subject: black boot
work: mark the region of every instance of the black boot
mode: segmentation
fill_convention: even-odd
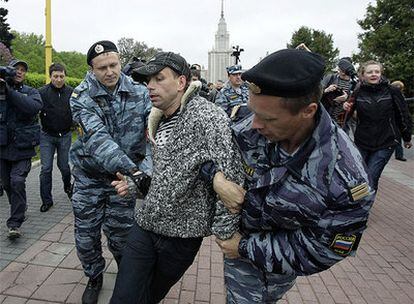
[[[98,298],[100,291],[102,287],[103,279],[103,275],[102,273],[95,278],[94,279],[90,278],[83,294],[82,299],[82,304],[95,304],[98,302]]]

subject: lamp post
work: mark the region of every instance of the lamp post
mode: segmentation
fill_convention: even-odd
[[[45,16],[46,16],[45,47],[45,74],[46,84],[50,82],[50,78],[48,70],[52,62],[52,54],[51,33],[51,0],[46,0]]]

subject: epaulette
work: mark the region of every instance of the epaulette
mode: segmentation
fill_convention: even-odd
[[[369,195],[370,193],[370,188],[368,182],[358,173],[354,175],[347,171],[343,166],[342,155],[338,153],[337,164],[335,165],[335,169],[346,184],[348,190],[348,194],[350,198],[353,202],[357,201]]]

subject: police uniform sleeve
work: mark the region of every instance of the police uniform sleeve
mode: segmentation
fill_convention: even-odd
[[[13,105],[19,110],[21,114],[31,117],[35,115],[40,111],[43,106],[43,102],[39,93],[36,89],[26,86],[23,87],[23,92],[20,92],[9,87],[8,86],[7,93],[7,98],[6,96],[8,102]]]
[[[229,119],[222,110],[214,109],[215,111],[212,112],[208,119],[203,120],[203,127],[205,130],[205,140],[208,148],[210,159],[216,166],[218,171],[222,171],[226,178],[239,184],[243,184],[243,174],[241,161],[241,157],[232,139],[232,135],[230,127],[230,123]],[[232,214],[217,197],[216,208],[212,226],[212,231],[214,235],[221,239],[228,239],[238,230],[240,215],[238,214]]]
[[[79,126],[81,131],[79,135],[81,141],[82,141],[84,150],[87,155],[91,157],[106,171],[110,174],[114,174],[118,172],[126,173],[134,171],[137,169],[134,163],[119,146],[108,131],[104,123],[104,119],[98,111],[98,107],[94,101],[89,96],[86,90],[82,91],[75,89],[70,99],[70,103],[73,119]]]
[[[225,88],[222,88],[222,89],[217,95],[215,104],[223,109],[227,114],[228,115],[230,115],[230,108],[229,103],[227,99],[225,94],[224,93]]]
[[[152,157],[151,146],[149,141],[147,138],[146,143],[146,154],[144,159],[139,165],[139,169],[140,171],[145,173],[150,176],[152,175],[153,166]],[[149,129],[148,128],[148,119],[151,109],[151,103],[148,92],[146,89],[144,94],[145,114],[144,112],[145,120],[145,130]]]
[[[354,255],[367,222],[369,212],[374,199],[374,193],[367,183],[368,179],[366,175],[359,185],[351,188],[344,182],[352,173],[345,170],[337,170],[331,181],[330,189],[343,189],[332,192],[325,198],[323,204],[327,206],[315,214],[310,211],[301,218],[296,218],[298,228],[282,228],[248,234],[243,237],[239,244],[239,254],[250,260],[261,269],[272,273],[292,275],[308,275],[325,270],[350,255]],[[290,216],[286,212],[283,216]],[[363,166],[362,162],[358,165]]]

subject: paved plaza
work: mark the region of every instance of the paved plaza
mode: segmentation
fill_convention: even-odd
[[[369,303],[376,304],[387,303],[392,304],[399,303],[414,304],[414,153],[410,150],[408,162],[399,162],[393,159],[388,164],[380,181],[380,189],[369,219],[368,228],[364,234],[356,257],[346,259],[325,272],[307,277],[298,278],[296,286],[278,303],[286,304],[301,303]],[[59,173],[55,166],[54,175],[54,207],[46,213],[40,213],[39,179],[39,166],[34,165],[27,181],[28,208],[27,219],[22,228],[23,237],[14,241],[8,240],[5,223],[9,210],[6,196],[0,197],[1,222],[0,247],[0,304],[20,303],[36,304],[47,303],[80,303],[81,296],[87,282],[76,254],[73,235],[73,218],[69,200],[63,192]],[[225,303],[223,273],[223,257],[213,238],[206,238],[194,263],[179,282],[174,286],[163,303],[188,303],[209,303],[216,304]],[[107,261],[103,289],[98,303],[108,303],[113,287],[116,275],[116,264],[105,246],[104,255]]]

